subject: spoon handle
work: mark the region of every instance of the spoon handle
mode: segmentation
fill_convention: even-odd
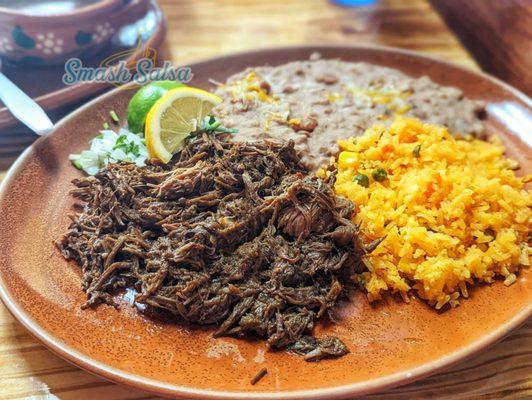
[[[51,132],[53,128],[53,124],[42,108],[31,98],[27,95],[4,75],[5,74],[0,73],[0,98],[4,104],[16,118],[38,135],[45,135]]]

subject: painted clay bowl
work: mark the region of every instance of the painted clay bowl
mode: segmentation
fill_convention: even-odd
[[[9,172],[0,189],[0,296],[13,315],[51,350],[72,363],[110,380],[164,396],[192,399],[318,399],[349,398],[404,384],[436,372],[481,351],[527,320],[532,315],[532,274],[525,268],[512,286],[506,287],[499,281],[491,285],[480,285],[470,291],[471,296],[456,308],[440,313],[418,300],[408,304],[391,297],[371,305],[360,290],[333,310],[334,322],[322,322],[317,326],[316,335],[333,334],[346,343],[352,352],[339,359],[310,363],[288,352],[269,352],[263,341],[228,338],[214,339],[210,328],[192,328],[176,321],[151,319],[128,304],[127,292],[119,309],[103,305],[95,309],[81,310],[85,297],[80,287],[80,269],[60,256],[53,243],[67,228],[73,199],[67,194],[72,187],[70,180],[81,175],[68,161],[68,154],[79,152],[87,147],[87,141],[95,136],[112,109],[123,117],[133,91],[121,88],[99,97],[62,120],[50,136],[41,138],[22,155]],[[487,105],[487,129],[501,137],[509,156],[519,161],[522,166],[521,173],[529,172],[532,164],[530,147],[526,143],[530,121],[530,100],[514,89],[488,76],[409,52],[394,49],[370,47],[297,47],[264,50],[223,57],[190,65],[194,74],[192,85],[212,90],[209,78],[220,81],[249,66],[282,64],[292,61],[307,59],[316,50],[325,58],[337,58],[349,61],[363,61],[396,68],[411,76],[427,75],[440,84],[459,87],[468,97],[485,101]],[[262,368],[268,368],[268,374],[254,387],[249,380]]]
[[[106,46],[115,33],[123,26],[138,20],[141,15],[145,14],[150,0],[101,0],[95,3],[77,8],[67,12],[33,14],[23,9],[0,7],[0,55],[8,61],[32,65],[61,64],[70,58],[75,57],[85,58]]]

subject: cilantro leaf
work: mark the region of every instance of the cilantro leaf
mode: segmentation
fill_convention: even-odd
[[[135,142],[130,142],[126,150],[126,153],[130,153],[137,157],[140,155],[140,152],[138,144],[133,143]]]
[[[211,115],[211,116],[205,118],[203,125],[201,129],[202,131],[214,133],[234,133],[238,132],[238,130],[233,128],[226,128],[221,126],[221,122]]]
[[[126,142],[127,138],[125,135],[122,135],[118,137],[113,148],[113,150],[120,149],[125,150],[126,146]]]

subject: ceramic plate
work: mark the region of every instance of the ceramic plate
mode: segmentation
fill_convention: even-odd
[[[321,323],[316,334],[330,333],[340,337],[352,351],[340,359],[309,363],[302,358],[285,352],[267,352],[264,342],[240,340],[230,338],[212,339],[210,329],[190,329],[178,323],[150,320],[125,303],[119,310],[103,305],[93,310],[80,310],[86,295],[81,291],[79,269],[62,258],[51,243],[67,229],[72,201],[68,194],[71,180],[81,174],[69,164],[68,154],[82,151],[107,118],[109,110],[113,109],[123,116],[132,91],[119,88],[89,103],[61,121],[51,136],[40,139],[20,157],[2,184],[0,199],[0,295],[12,314],[50,349],[74,364],[108,379],[159,394],[180,398],[216,399],[339,398],[363,394],[406,383],[435,372],[482,350],[525,321],[532,313],[532,276],[528,270],[523,271],[514,285],[506,287],[500,282],[471,289],[471,297],[455,309],[439,312],[418,301],[407,304],[391,298],[371,306],[361,291],[337,307],[334,312],[335,323]],[[524,171],[530,172],[531,154],[524,128],[531,126],[530,101],[514,89],[490,77],[405,51],[371,47],[299,47],[266,50],[218,58],[192,65],[195,86],[210,88],[209,78],[222,81],[228,76],[249,66],[269,64],[275,65],[308,58],[313,51],[320,51],[324,58],[338,58],[348,61],[363,61],[393,67],[413,76],[427,75],[440,84],[460,87],[468,97],[484,100],[487,104],[489,130],[500,135],[508,149],[508,155],[520,161]],[[250,379],[264,366],[269,374],[255,386],[251,386]]]

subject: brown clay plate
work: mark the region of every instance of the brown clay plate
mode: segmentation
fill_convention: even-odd
[[[408,305],[392,298],[370,306],[361,292],[339,305],[334,312],[336,323],[320,324],[317,333],[328,332],[339,336],[352,351],[341,359],[311,363],[285,352],[267,352],[264,343],[228,338],[212,339],[210,329],[191,329],[177,323],[150,320],[125,303],[119,310],[107,306],[81,311],[80,304],[86,299],[80,288],[79,269],[61,258],[51,242],[65,230],[69,222],[67,215],[73,202],[68,195],[71,179],[80,174],[68,162],[68,154],[81,151],[95,134],[112,108],[123,116],[131,91],[121,89],[113,91],[89,103],[61,121],[52,135],[39,140],[20,157],[3,182],[0,197],[0,295],[12,314],[50,349],[80,367],[109,379],[162,395],[180,398],[215,399],[340,398],[363,394],[406,383],[435,372],[482,350],[525,321],[532,313],[532,276],[528,270],[523,271],[514,286],[506,287],[499,282],[471,290],[471,297],[457,308],[439,313],[417,300]],[[248,66],[285,63],[290,61],[307,59],[313,51],[319,50],[325,58],[339,58],[349,61],[364,61],[393,67],[415,76],[426,74],[438,83],[460,87],[469,97],[483,99],[488,103],[488,122],[490,131],[500,134],[508,148],[508,154],[521,162],[524,171],[530,172],[531,152],[522,128],[530,125],[530,101],[514,89],[492,78],[409,52],[391,49],[368,47],[276,48],[236,55],[193,64],[194,85],[210,89],[209,78],[220,80]],[[250,378],[265,366],[270,373],[255,386],[250,386]]]

